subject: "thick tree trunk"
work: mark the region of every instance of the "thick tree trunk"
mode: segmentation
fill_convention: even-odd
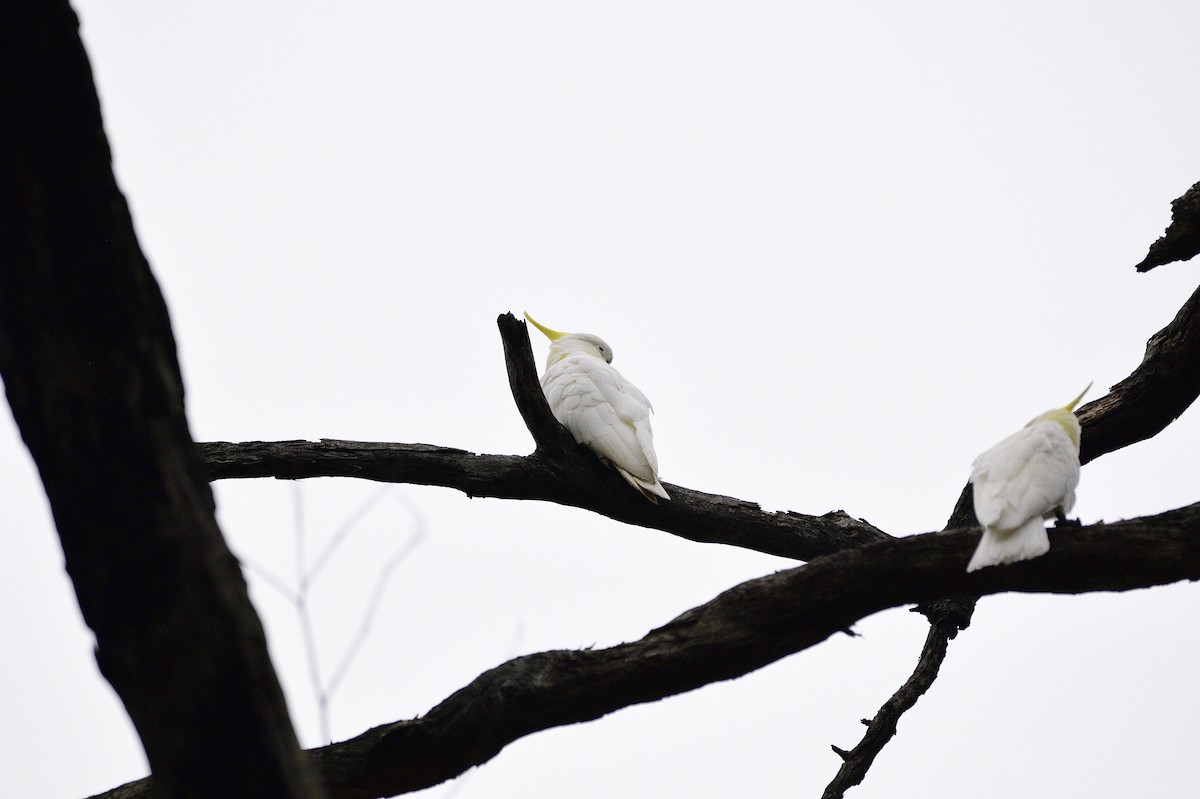
[[[182,384],[164,300],[136,241],[127,206],[116,185],[91,74],[71,8],[62,0],[13,0],[0,13],[0,367],[13,413],[41,474],[83,615],[96,636],[98,665],[122,698],[145,746],[160,797],[315,797],[266,649],[262,628],[249,602],[243,578],[216,525],[206,471],[191,440],[184,415]]]

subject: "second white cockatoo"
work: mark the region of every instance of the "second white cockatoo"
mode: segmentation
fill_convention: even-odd
[[[971,476],[975,514],[984,529],[981,540],[967,567],[968,572],[991,566],[1035,558],[1049,551],[1049,540],[1043,520],[1053,517],[1064,519],[1073,506],[1080,473],[1079,453],[1081,428],[1073,409],[1090,388],[1090,384],[1082,393],[1066,406],[1048,411],[1033,419],[1021,430],[1005,439],[975,459]]]
[[[652,502],[670,498],[658,479],[658,465],[650,422],[651,404],[644,394],[611,366],[612,350],[603,340],[592,334],[559,332],[543,326],[525,312],[524,317],[550,339],[550,349],[541,383],[553,416],[570,432],[576,441],[590,448],[604,461],[610,464],[633,486]]]

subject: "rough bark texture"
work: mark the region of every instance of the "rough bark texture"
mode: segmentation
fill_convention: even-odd
[[[802,560],[885,539],[888,534],[840,511],[818,516],[787,512],[765,512],[756,504],[666,484],[673,500],[655,505],[645,501],[589,451],[575,444],[552,416],[541,391],[525,324],[507,313],[498,319],[514,399],[537,444],[531,456],[483,455],[423,444],[393,444],[339,441],[221,442],[199,444],[213,479],[267,477],[294,479],[324,476],[349,476],[388,482],[405,482],[456,488],[471,496],[545,500],[592,510],[613,519],[672,533],[695,541],[722,543]],[[1149,340],[1143,362],[1103,397],[1082,407],[1078,412],[1083,429],[1082,463],[1159,433],[1193,403],[1200,392],[1200,288],[1170,323]],[[975,524],[968,494],[964,492],[950,522],[950,528]]]
[[[1143,362],[1105,396],[1078,411],[1082,426],[1081,463],[1087,463],[1104,454],[1158,434],[1200,396],[1200,289],[1196,290],[1169,324],[1149,339]],[[899,720],[932,685],[947,654],[949,641],[970,625],[978,597],[960,597],[925,603],[915,608],[928,617],[931,626],[914,672],[870,720],[863,720],[868,729],[859,743],[850,751],[832,747],[845,761],[827,788],[821,799],[840,799],[848,789],[861,783],[875,758],[895,735]],[[963,488],[947,523],[946,530],[978,525],[972,503],[972,487],[969,483]]]
[[[541,392],[525,325],[506,313],[499,318],[512,392],[537,448],[529,457],[482,455],[421,445],[371,444],[325,441],[201,445],[214,478],[260,476],[292,478],[337,474],[456,487],[471,495],[548,500],[587,508],[615,519],[664,530],[696,541],[719,542],[804,560],[890,538],[887,534],[840,511],[820,517],[791,513],[765,513],[750,503],[669,486],[673,501],[652,506],[635,497],[585,449],[578,447],[552,417]],[[1105,396],[1079,409],[1083,435],[1083,463],[1159,433],[1191,405],[1200,393],[1200,289],[1184,305],[1170,323],[1150,339],[1143,362]],[[835,748],[845,762],[824,793],[827,799],[838,797],[862,781],[877,755],[894,736],[900,719],[932,685],[947,653],[949,641],[970,624],[977,597],[947,595],[917,606],[930,619],[931,627],[915,671],[868,722],[864,738],[850,751]],[[969,484],[961,492],[946,529],[976,526]]]
[[[817,644],[879,610],[956,595],[984,595],[1009,591],[1067,593],[1124,590],[1200,578],[1200,508],[1199,504],[1160,515],[1111,524],[1051,531],[1051,552],[1032,561],[967,574],[964,567],[979,537],[972,529],[894,539],[824,557],[808,565],[742,583],[631,643],[598,650],[544,652],[517,658],[485,673],[419,719],[383,725],[347,741],[310,751],[310,758],[333,799],[364,799],[389,796],[435,785],[493,757],[508,743],[538,730],[594,719],[631,704],[648,702],[744,674]],[[143,797],[149,781],[140,781],[100,796],[104,799]]]
[[[1080,409],[1078,413],[1083,428],[1080,458],[1084,464],[1103,454],[1152,437],[1163,430],[1192,404],[1200,393],[1200,287],[1184,304],[1172,321],[1148,340],[1143,361],[1130,375],[1112,387],[1108,394]]]
[[[0,19],[0,366],[13,412],[42,475],[84,618],[97,635],[99,666],[121,696],[145,745],[155,776],[103,794],[109,799],[151,796],[295,797],[319,795],[305,767],[311,765],[334,798],[382,797],[435,785],[487,760],[522,736],[737,677],[816,644],[878,610],[916,602],[933,624],[915,673],[870,722],[865,740],[848,752],[827,797],[859,782],[905,712],[933,682],[953,634],[969,624],[975,597],[1003,591],[1077,592],[1136,588],[1200,577],[1200,504],[1151,518],[1053,532],[1051,552],[1037,560],[967,575],[963,569],[978,533],[963,530],[897,539],[840,511],[820,516],[764,512],[754,504],[669,485],[673,500],[652,506],[571,439],[545,407],[525,326],[509,314],[498,319],[514,398],[537,446],[531,456],[492,456],[431,446],[324,441],[193,445],[183,416],[183,393],[166,308],[134,236],[126,205],[114,182],[91,76],[69,7],[62,0],[11,2]],[[815,562],[739,585],[634,642],[601,650],[547,652],[514,659],[482,675],[419,719],[391,723],[301,757],[243,580],[216,527],[207,477],[311,477],[328,475],[449,486],[473,495],[553,501],[704,542],[718,542]],[[1082,409],[1084,461],[1157,434],[1193,402],[1200,389],[1200,290],[1150,342],[1143,363],[1108,395]],[[1173,204],[1174,221],[1139,269],[1196,255],[1199,184]],[[964,490],[949,526],[973,525],[968,493]]]
[[[84,619],[96,634],[99,667],[121,697],[139,733],[162,797],[309,797],[318,795],[299,751],[258,620],[249,603],[243,578],[214,521],[211,489],[184,419],[182,385],[165,304],[136,241],[126,204],[116,185],[91,75],[72,11],[63,0],[12,0],[0,14],[0,366],[15,419],[41,473]]]
[[[851,750],[843,750],[835,745],[831,748],[842,758],[843,764],[822,795],[822,799],[840,799],[848,789],[862,782],[876,757],[896,734],[900,718],[913,707],[935,681],[948,650],[948,642],[956,636],[960,629],[959,621],[952,617],[943,617],[932,622],[914,672],[872,718],[862,720],[867,730],[860,742]],[[972,611],[975,600],[969,600]]]
[[[1152,244],[1146,257],[1136,267],[1137,271],[1142,272],[1148,271],[1158,266],[1177,261],[1186,261],[1200,253],[1200,183],[1196,183],[1183,195],[1172,202],[1172,220],[1164,235]]]
[[[198,444],[213,479],[264,477],[299,479],[326,476],[343,476],[389,482],[444,486],[459,489],[469,496],[549,501],[591,510],[613,519],[678,535],[693,541],[733,545],[801,561],[890,537],[870,524],[839,511],[814,516],[791,512],[767,512],[756,504],[730,497],[708,494],[664,482],[673,499],[652,505],[611,470],[602,466],[594,454],[573,444],[568,454],[554,461],[542,451],[526,456],[474,454],[463,450],[426,445],[325,440],[318,441],[244,442],[215,442]]]
[[[423,444],[396,444],[342,441],[218,442],[199,444],[213,479],[272,477],[284,479],[338,476],[456,488],[473,497],[543,500],[591,510],[616,520],[664,531],[698,542],[728,544],[801,561],[888,538],[888,534],[839,510],[816,517],[793,512],[765,512],[755,503],[666,484],[672,500],[654,504],[647,501],[585,447],[579,446],[553,417],[540,386],[526,324],[505,313],[497,321],[503,343],[511,390],[516,404],[535,441],[536,451],[529,456],[485,455]]]

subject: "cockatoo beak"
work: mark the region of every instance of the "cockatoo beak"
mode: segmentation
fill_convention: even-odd
[[[553,330],[544,326],[531,317],[527,312],[523,312],[525,318],[544,334],[549,340],[553,341],[569,334],[562,332]]]
[[[1064,407],[1064,411],[1073,412],[1076,406],[1083,397],[1089,391],[1093,384],[1091,381],[1086,388],[1073,400]]]

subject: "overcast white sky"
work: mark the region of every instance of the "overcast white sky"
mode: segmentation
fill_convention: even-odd
[[[526,309],[554,328],[599,333],[615,348],[615,365],[651,397],[664,481],[812,514],[841,508],[898,535],[942,526],[978,452],[1095,380],[1092,400],[1138,365],[1147,338],[1169,321],[1198,283],[1194,262],[1139,275],[1132,268],[1169,221],[1169,202],[1200,178],[1200,106],[1194,97],[1200,6],[1193,2],[883,3],[550,2],[155,3],[77,0],[121,184],[173,317],[197,440],[332,438],[430,443],[493,453],[527,453],[532,445],[508,393],[495,316]],[[390,581],[371,635],[332,703],[333,738],[422,713],[483,670],[519,653],[630,641],[736,583],[789,565],[767,556],[694,543],[551,505],[468,499],[454,491],[401,486],[385,492],[317,582],[311,600],[325,675],[342,655],[382,563],[419,529],[424,536]],[[942,675],[852,797],[1174,797],[1195,791],[1199,588],[1182,585],[1124,595],[988,597],[951,650]],[[428,797],[818,796],[840,763],[828,746],[856,744],[861,725],[912,670],[926,625],[901,608],[860,623],[861,638],[841,637],[739,680],[524,739],[463,779],[422,793]],[[8,796],[82,797],[145,775],[145,760],[122,707],[97,671],[37,476],[7,414],[0,444],[0,492],[9,549],[1,560],[0,783]],[[1195,501],[1200,412],[1192,410],[1160,437],[1085,466],[1076,511],[1086,523],[1150,514]],[[295,484],[264,480],[216,484],[221,525],[239,557],[293,579]],[[303,743],[323,743],[294,611],[253,573],[250,582]],[[379,486],[345,480],[300,483],[309,558]]]

